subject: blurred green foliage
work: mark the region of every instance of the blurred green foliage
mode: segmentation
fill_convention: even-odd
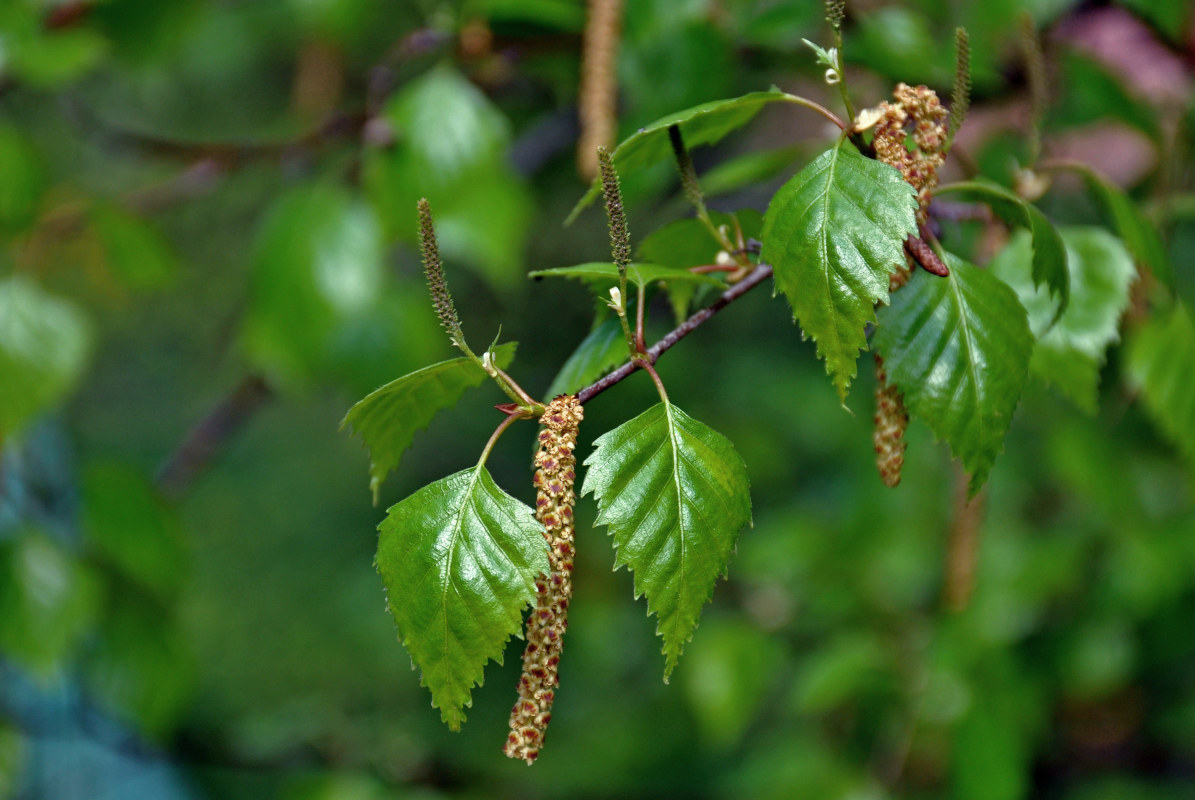
[[[465,331],[477,341],[522,341],[513,372],[529,390],[545,388],[592,329],[593,362],[604,353],[589,290],[573,282],[524,281],[525,271],[606,258],[604,221],[596,210],[559,225],[587,186],[574,172],[576,83],[584,8],[580,0],[257,0],[7,0],[0,16],[0,798],[191,797],[321,800],[501,797],[957,798],[961,800],[1187,798],[1195,781],[1195,523],[1192,476],[1195,340],[1188,308],[1195,302],[1190,2],[1026,0],[849,2],[844,57],[860,106],[876,105],[900,79],[949,92],[954,26],[971,31],[976,99],[959,148],[984,175],[1013,186],[1029,151],[1017,25],[1026,10],[1043,32],[1053,98],[1044,133],[1046,154],[1087,160],[1111,177],[1091,194],[1059,173],[1041,205],[1059,224],[1106,227],[1154,274],[1141,280],[1083,412],[1041,380],[1031,380],[993,473],[978,529],[959,524],[958,477],[926,425],[913,425],[902,487],[885,490],[872,466],[869,377],[859,377],[846,414],[783,301],[754,291],[668,353],[658,366],[674,401],[733,441],[750,474],[755,516],[669,686],[660,682],[659,643],[587,500],[579,506],[576,587],[559,697],[546,753],[531,770],[500,755],[519,659],[491,667],[460,734],[445,731],[396,639],[372,561],[379,512],[369,505],[367,455],[336,426],[354,400],[397,376],[451,356],[429,304],[414,251],[416,198],[430,197]],[[802,37],[827,44],[820,3],[764,0],[628,1],[619,59],[621,137],[687,106],[777,86],[834,102]],[[718,145],[693,152],[719,212],[735,212],[749,235],[774,188],[829,142],[821,118],[779,103]],[[505,398],[488,387],[435,419],[378,489],[387,504],[475,461]],[[669,166],[626,178],[633,241],[660,264],[697,235]],[[656,401],[649,379],[638,374],[586,407],[580,450]],[[488,464],[503,489],[528,501],[530,430],[515,428]],[[960,535],[978,549],[965,608],[946,603]],[[984,224],[943,220],[944,233],[992,255]],[[1120,246],[1083,227],[1063,234],[1072,250]],[[670,328],[678,313],[662,296],[653,304],[649,339]],[[1128,62],[1090,43],[1133,42]],[[266,394],[236,393],[254,375],[270,386]]]

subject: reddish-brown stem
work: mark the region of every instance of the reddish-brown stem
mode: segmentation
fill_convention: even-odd
[[[740,281],[725,291],[709,306],[695,313],[677,327],[664,336],[645,352],[646,364],[650,365],[655,363],[661,355],[694,330],[699,327],[728,305],[771,276],[774,270],[767,264],[759,264]],[[577,393],[576,398],[581,405],[585,405],[602,392],[625,379],[644,363],[642,359],[638,361],[629,361],[620,367]]]
[[[697,274],[701,274],[717,272],[735,272],[741,268],[738,264],[727,265],[715,264],[707,264],[688,268],[688,271]]]
[[[497,427],[486,444],[480,457],[478,462],[479,466],[485,463],[495,443],[510,425],[517,420],[530,418],[526,412],[507,415]]]

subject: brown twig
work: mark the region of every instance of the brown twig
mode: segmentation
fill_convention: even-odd
[[[709,306],[695,313],[677,327],[664,336],[646,351],[647,363],[654,364],[661,355],[694,330],[699,327],[728,305],[771,276],[774,270],[767,264],[758,264],[747,276],[724,292]],[[584,405],[601,393],[625,379],[639,367],[639,363],[628,361],[620,367],[577,393],[577,401]]]
[[[171,499],[179,499],[212,464],[232,439],[237,435],[256,412],[274,397],[274,392],[262,376],[254,374],[245,378],[201,420],[189,432],[184,440],[159,469],[156,479],[157,486],[163,495]]]

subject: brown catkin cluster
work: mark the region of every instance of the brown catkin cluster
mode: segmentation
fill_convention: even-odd
[[[909,420],[899,388],[888,383],[881,356],[877,353],[874,358],[876,367],[875,411],[873,439],[876,453],[876,464],[882,480],[887,487],[895,488],[900,482],[906,444],[904,437]]]
[[[935,92],[924,86],[912,87],[900,82],[894,92],[895,103],[884,102],[879,105],[881,116],[875,127],[874,146],[878,159],[898,169],[906,181],[918,191],[918,224],[927,222],[927,211],[933,190],[937,185],[937,171],[946,158],[943,149],[947,141],[947,111],[941,104]],[[917,149],[911,152],[906,146],[907,127],[912,124],[912,136]]]
[[[579,424],[583,416],[583,409],[573,396],[563,395],[550,402],[540,420],[539,447],[535,457],[536,515],[544,529],[549,549],[550,574],[537,578],[537,603],[527,621],[523,669],[518,686],[518,699],[511,712],[509,736],[503,750],[506,755],[532,764],[542,748],[559,679],[558,672],[564,633],[567,627],[567,611],[572,592],[571,577],[574,556],[575,450]]]

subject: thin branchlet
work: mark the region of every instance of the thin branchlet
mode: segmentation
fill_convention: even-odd
[[[631,259],[631,253],[629,233],[620,187],[620,182],[609,152],[605,147],[599,147],[597,151],[605,205],[609,222],[610,237],[613,260],[620,272],[620,276],[624,276]]]
[[[845,15],[845,0],[827,0],[825,4],[826,16],[827,22],[836,30],[841,28]]]
[[[418,202],[419,238],[425,272],[434,309],[442,325],[455,345],[463,350],[467,350],[455,307],[447,286],[442,263],[439,252],[431,209],[428,200],[424,198]]]
[[[670,141],[681,178],[683,193],[701,217],[708,216],[703,195],[691,157],[684,143],[682,134],[678,125],[673,125],[668,128]]]
[[[951,104],[949,122],[949,134],[952,139],[961,126],[969,109],[971,88],[971,72],[969,39],[966,29],[962,27],[957,27],[955,32],[956,48],[956,67],[951,97]]]
[[[1031,162],[1035,162],[1040,154],[1042,122],[1048,109],[1049,101],[1049,88],[1042,48],[1032,17],[1028,12],[1024,12],[1020,19],[1020,43],[1030,95],[1032,117]]]

